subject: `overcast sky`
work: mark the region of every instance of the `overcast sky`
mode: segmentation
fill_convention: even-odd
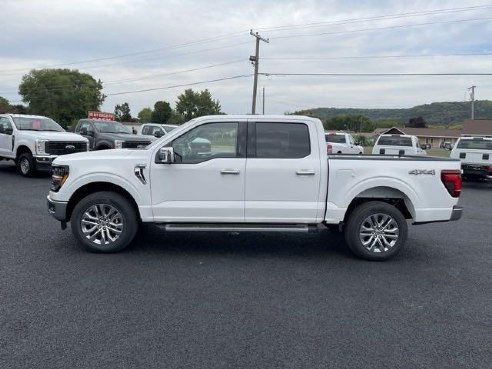
[[[469,74],[492,73],[492,1],[447,1],[325,0],[297,1],[149,0],[0,0],[2,23],[0,35],[0,94],[13,104],[20,103],[21,97],[16,93],[22,77],[32,69],[51,67],[77,69],[102,81],[107,97],[101,110],[113,112],[115,104],[129,102],[133,117],[144,107],[152,107],[157,100],[166,100],[174,107],[177,96],[189,87],[195,90],[208,89],[214,98],[219,100],[223,112],[230,114],[251,113],[254,68],[248,60],[255,50],[255,38],[249,34],[252,29],[271,42],[260,42],[259,72],[268,74],[259,76],[257,112],[261,112],[263,87],[265,91],[265,113],[274,114],[318,107],[400,108],[440,101],[463,101],[469,99],[467,87],[476,85],[475,98],[481,100],[492,99],[492,76],[370,76],[376,73],[448,73]],[[370,74],[365,76],[334,76],[329,74]]]

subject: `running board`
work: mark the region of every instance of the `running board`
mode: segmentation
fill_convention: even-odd
[[[191,231],[212,232],[216,231],[221,232],[302,232],[304,233],[315,232],[319,229],[317,225],[295,224],[270,224],[272,225],[264,224],[190,224],[181,223],[177,224],[169,224],[157,225],[163,228],[167,231],[172,232]]]

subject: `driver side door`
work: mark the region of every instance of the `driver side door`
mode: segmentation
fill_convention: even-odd
[[[154,220],[160,222],[227,222],[239,223],[244,221],[244,206],[246,151],[246,122],[224,122],[220,121],[203,124],[193,128],[178,137],[166,146],[172,147],[175,154],[175,161],[171,164],[159,164],[154,161],[151,165],[151,189]]]
[[[4,117],[0,117],[0,156],[12,156],[13,145],[14,141],[12,127],[12,125],[8,118]]]

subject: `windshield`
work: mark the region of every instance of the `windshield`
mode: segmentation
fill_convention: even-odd
[[[492,150],[492,140],[486,140],[482,139],[478,138],[480,139],[464,139],[460,140],[457,146],[457,148],[464,149],[469,149],[488,150]]]
[[[12,117],[15,125],[18,130],[46,131],[64,132],[64,129],[57,123],[53,120],[49,118],[41,117]]]
[[[164,131],[169,132],[178,127],[170,125],[162,125],[162,127],[166,130]]]
[[[114,133],[131,134],[130,128],[129,128],[125,126],[119,122],[113,121],[92,121],[97,130],[102,133]]]
[[[345,143],[345,136],[343,135],[330,134],[326,134],[325,137],[326,142],[335,143]]]
[[[396,146],[412,146],[412,141],[410,137],[394,136],[380,136],[379,141],[378,139],[377,145]]]

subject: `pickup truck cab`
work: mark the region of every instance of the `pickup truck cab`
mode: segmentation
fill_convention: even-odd
[[[451,152],[449,157],[459,159],[461,162],[461,167],[463,171],[463,179],[492,180],[492,138],[476,137],[460,137]]]
[[[26,176],[31,176],[37,171],[50,171],[52,161],[60,155],[82,152],[88,151],[88,140],[76,134],[67,132],[57,123],[53,120],[46,117],[34,115],[8,114],[0,114],[0,160],[14,160],[21,175]]]
[[[154,123],[146,123],[142,124],[138,131],[139,134],[144,135],[148,135],[157,137],[161,137],[170,132],[177,127],[179,126],[175,125],[165,124]]]
[[[358,145],[355,141],[352,135],[344,132],[326,132],[325,137],[327,149],[327,154],[363,154],[364,150],[362,146]]]
[[[87,119],[80,119],[74,131],[89,140],[90,150],[100,150],[124,148],[142,148],[150,144],[156,138],[152,137],[132,134],[131,130],[120,122],[103,120]]]
[[[349,247],[357,256],[372,260],[386,260],[401,250],[407,239],[407,218],[416,224],[460,219],[461,211],[457,204],[461,189],[461,173],[459,160],[446,158],[333,155],[327,157],[324,129],[320,120],[301,116],[220,115],[195,118],[141,150],[111,150],[81,154],[54,160],[52,186],[47,199],[49,212],[65,227],[70,221],[73,235],[84,248],[96,252],[114,252],[126,248],[134,238],[140,223],[155,223],[170,231],[264,231],[305,232],[325,227],[343,230]],[[210,150],[202,150],[191,145],[198,138],[210,142]]]
[[[379,136],[372,150],[372,154],[381,155],[427,155],[426,151],[420,147],[418,138],[412,135],[390,134],[384,134]]]

